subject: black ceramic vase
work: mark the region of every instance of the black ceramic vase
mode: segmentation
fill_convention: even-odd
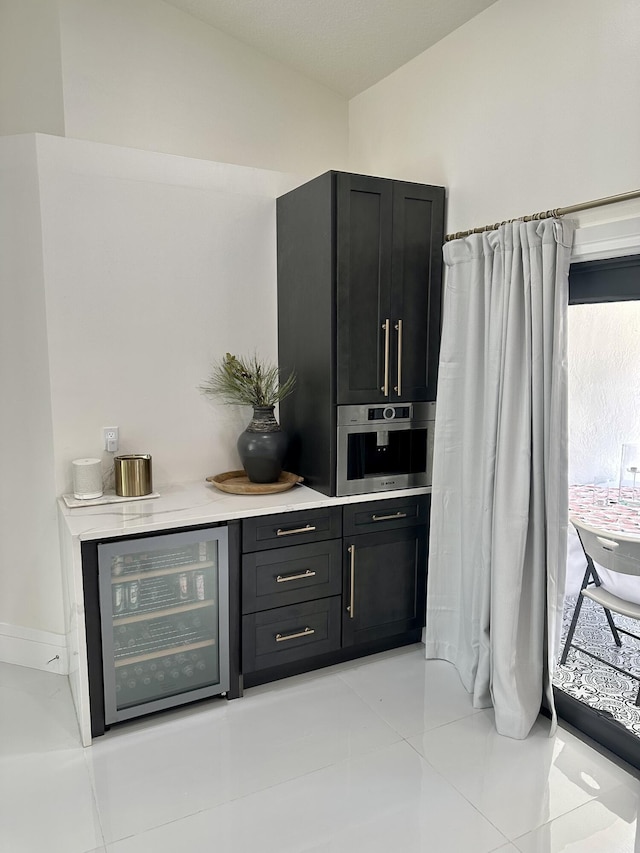
[[[281,473],[284,456],[288,443],[286,433],[282,431],[274,415],[274,406],[254,407],[253,418],[245,430],[240,435],[237,442],[237,448],[244,468],[250,481],[256,483],[270,483],[277,482]]]

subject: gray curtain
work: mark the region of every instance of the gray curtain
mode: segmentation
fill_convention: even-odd
[[[509,223],[497,230],[446,243],[444,250],[446,274],[436,419],[427,604],[426,657],[450,660],[457,668],[465,686],[473,695],[474,707],[494,707],[497,731],[513,738],[526,738],[539,712],[544,693],[548,697],[555,727],[551,681],[560,622],[566,561],[567,505],[567,397],[566,324],[570,254],[574,223],[549,219],[541,221]]]

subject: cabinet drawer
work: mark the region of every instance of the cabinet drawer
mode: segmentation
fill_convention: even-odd
[[[242,566],[242,613],[248,613],[341,594],[341,570],[342,556],[341,539],[257,552],[243,556]]]
[[[350,536],[376,530],[387,530],[408,527],[420,524],[425,524],[428,520],[428,514],[430,503],[430,495],[413,495],[406,498],[398,498],[345,505],[344,510],[344,536]]]
[[[292,545],[300,543],[315,542],[341,537],[341,507],[328,507],[298,512],[292,512],[246,519],[243,523],[243,553]]]
[[[340,649],[341,619],[341,596],[336,596],[319,600],[243,616],[243,672],[250,672],[297,661]]]

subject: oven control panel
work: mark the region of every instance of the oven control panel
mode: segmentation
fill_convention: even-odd
[[[411,405],[405,405],[403,406],[394,406],[374,407],[368,408],[368,421],[386,420],[407,419],[411,417]]]

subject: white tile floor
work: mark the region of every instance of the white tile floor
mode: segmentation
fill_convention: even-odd
[[[548,738],[548,722],[541,717],[528,740],[518,742],[496,735],[491,711],[474,711],[453,667],[443,662],[425,662],[422,646],[414,646],[247,691],[243,699],[232,702],[219,699],[118,727],[85,750],[80,747],[67,681],[61,676],[0,664],[0,850],[4,853],[216,853],[352,851],[395,853],[489,853],[629,852],[640,850],[636,819],[640,795],[640,781],[565,730]]]

